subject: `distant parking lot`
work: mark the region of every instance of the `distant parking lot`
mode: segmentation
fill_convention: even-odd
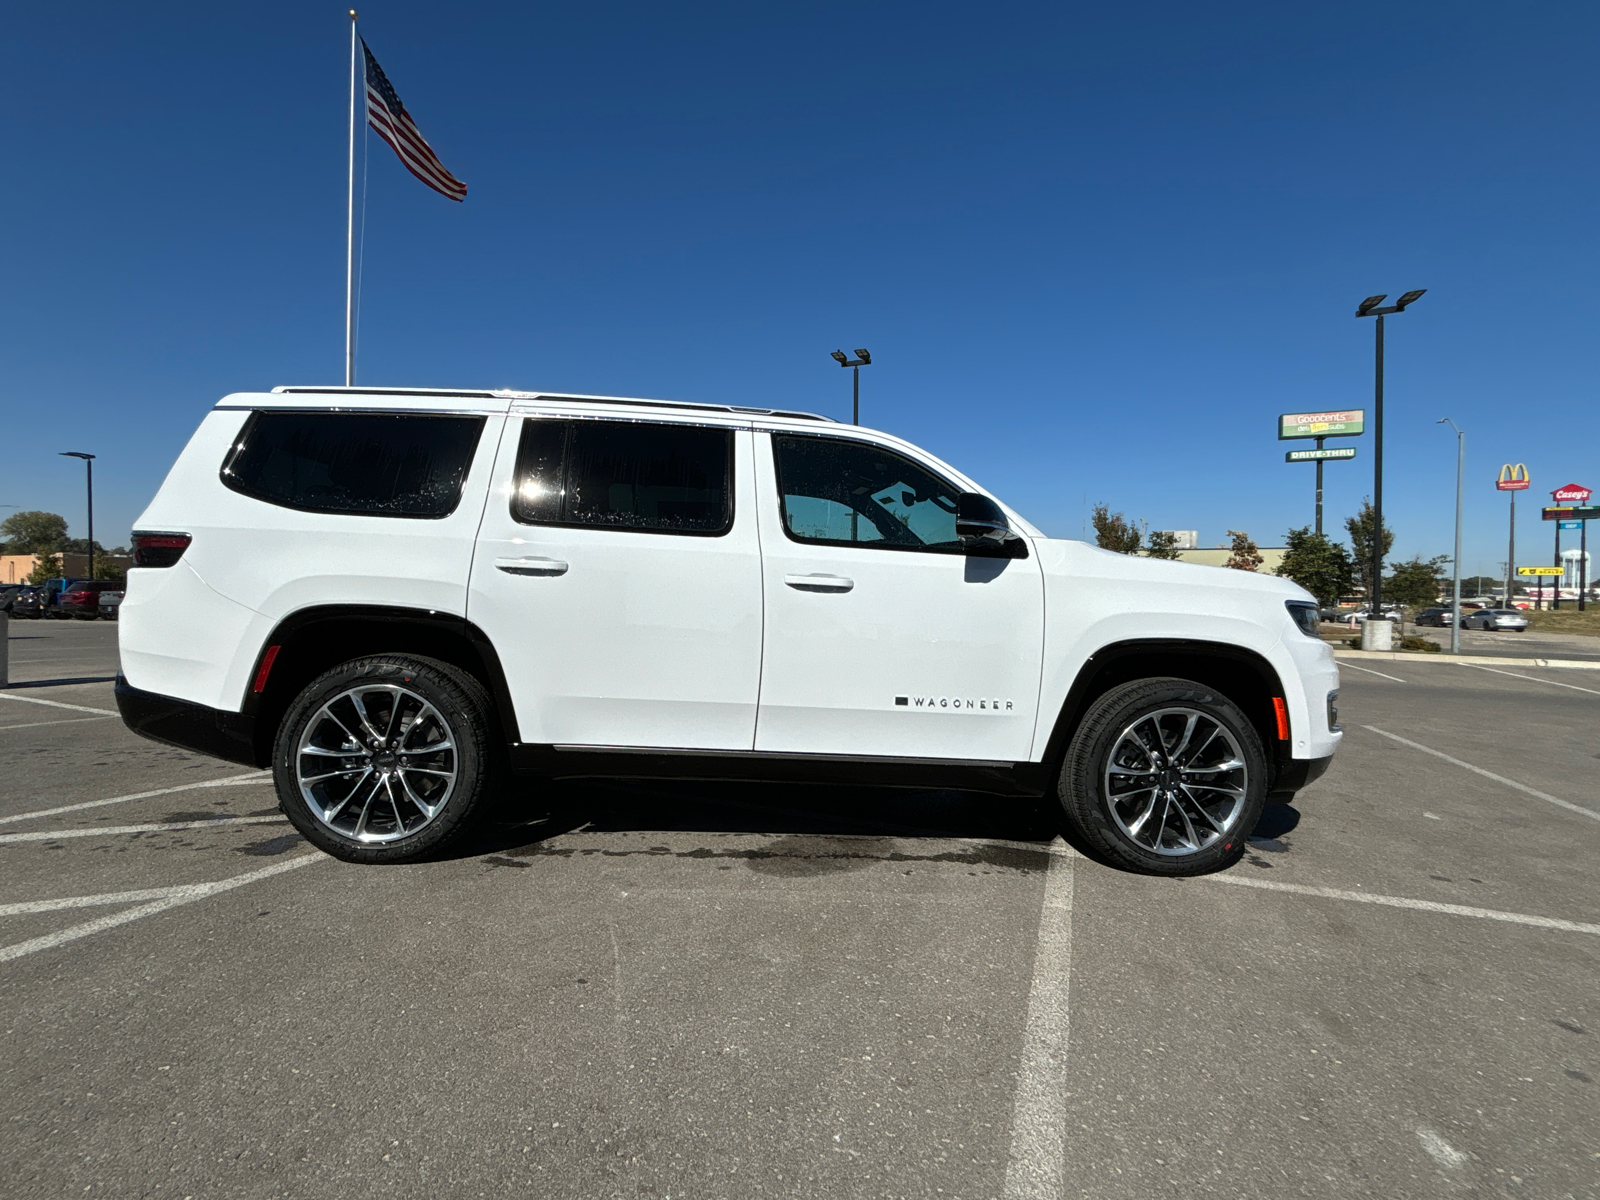
[[[1288,807],[1269,808],[1245,861],[1225,875],[1173,882],[1115,873],[1061,842],[1050,806],[959,793],[772,786],[573,786],[509,796],[475,843],[447,861],[388,868],[349,867],[311,851],[280,816],[263,774],[136,739],[114,716],[115,624],[12,623],[12,687],[0,692],[0,1175],[10,1196],[1152,1197],[1600,1197],[1600,671],[1470,667],[1428,658],[1347,664],[1340,707],[1347,739],[1330,772]],[[1471,634],[1534,656],[1533,635]]]

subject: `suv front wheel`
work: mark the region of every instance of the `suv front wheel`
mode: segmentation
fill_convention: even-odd
[[[473,677],[448,664],[419,656],[382,655],[350,660],[309,683],[291,705],[279,728],[272,770],[281,807],[299,832],[323,851],[346,861],[366,863],[406,862],[428,855],[459,834],[482,806],[494,780],[490,696]]]
[[[1116,686],[1094,702],[1072,740],[1059,777],[1058,794],[1069,823],[1093,847],[1118,866],[1146,873],[1173,876],[1200,874],[1231,865],[1240,858],[1264,806],[1267,767],[1260,737],[1243,712],[1230,699],[1198,683],[1176,678],[1154,678]]]

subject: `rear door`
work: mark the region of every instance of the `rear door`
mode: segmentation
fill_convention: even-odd
[[[740,423],[611,419],[603,416],[540,416],[510,420],[504,436],[472,566],[467,614],[493,641],[504,669],[524,743],[749,751],[754,734],[760,663],[762,583],[751,480],[751,432]]]
[[[1043,638],[1043,585],[1038,559],[967,557],[955,535],[955,504],[961,488],[924,463],[884,446],[846,436],[757,433],[756,456],[766,587],[764,656],[756,750],[775,752],[1020,762],[1029,758],[1039,689]]]

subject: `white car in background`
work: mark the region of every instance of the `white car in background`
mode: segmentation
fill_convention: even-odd
[[[770,779],[961,788],[1055,798],[1085,844],[1123,868],[1178,876],[1237,861],[1267,798],[1286,799],[1325,770],[1339,740],[1336,667],[1309,593],[1279,578],[1116,554],[1045,535],[961,472],[898,438],[800,412],[528,392],[299,388],[226,396],[204,419],[138,523],[120,630],[119,707],[128,726],[153,738],[273,770],[282,809],[310,841],[347,861],[401,861],[438,850],[508,781],[581,776]]]
[[[102,619],[116,620],[125,595],[125,590],[102,590],[98,596],[98,616]]]

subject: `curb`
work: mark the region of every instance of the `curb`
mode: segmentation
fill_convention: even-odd
[[[1451,655],[1446,651],[1435,654],[1424,652],[1386,652],[1349,649],[1334,649],[1335,657],[1362,660],[1380,660],[1392,662],[1439,662],[1459,665],[1512,666],[1600,670],[1600,661],[1461,655]]]

